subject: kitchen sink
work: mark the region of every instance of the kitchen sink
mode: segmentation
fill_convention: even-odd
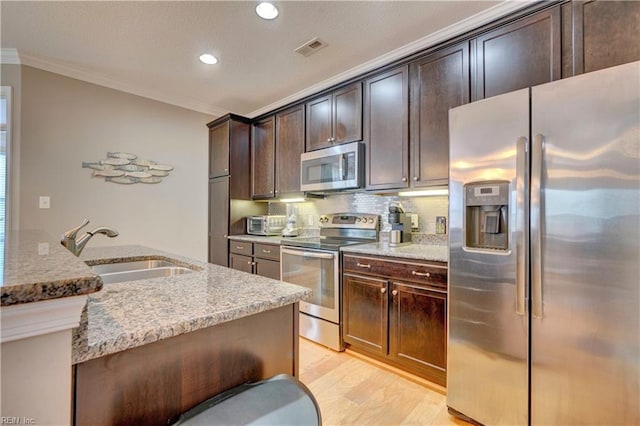
[[[153,260],[133,261],[94,265],[90,267],[100,276],[105,284],[137,280],[166,277],[185,274],[193,272],[195,269],[178,265],[170,261],[151,259]]]

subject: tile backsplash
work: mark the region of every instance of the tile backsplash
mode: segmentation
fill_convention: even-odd
[[[302,234],[315,234],[318,229],[319,218],[320,214],[337,213],[371,213],[380,215],[382,221],[381,226],[381,231],[386,234],[391,228],[388,219],[388,207],[391,202],[400,202],[407,213],[414,213],[418,215],[418,229],[413,229],[413,240],[418,243],[447,244],[447,234],[436,234],[436,217],[448,218],[448,196],[422,197],[408,197],[375,195],[367,193],[346,193],[328,196],[324,199],[320,199],[297,204],[298,208],[298,225]],[[286,214],[286,205],[282,203],[269,203],[269,214]],[[448,226],[445,231],[448,233]]]

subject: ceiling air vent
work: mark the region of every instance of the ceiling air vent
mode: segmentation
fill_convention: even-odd
[[[299,53],[306,57],[307,57],[328,45],[317,37],[312,39],[295,49],[295,52]]]

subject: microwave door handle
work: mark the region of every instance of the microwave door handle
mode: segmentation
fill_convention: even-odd
[[[340,157],[339,168],[339,172],[341,180],[346,180],[347,178],[346,174],[347,174],[346,158],[346,154],[341,154]]]

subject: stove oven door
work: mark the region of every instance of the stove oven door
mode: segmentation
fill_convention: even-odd
[[[339,324],[340,305],[339,300],[340,293],[339,282],[339,252],[319,250],[286,248],[281,248],[281,277],[283,281],[306,287],[313,291],[313,295],[308,300],[300,302],[300,312],[335,323]]]

